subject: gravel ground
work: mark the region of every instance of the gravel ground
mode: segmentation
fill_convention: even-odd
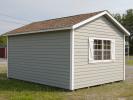
[[[7,60],[2,58],[0,58],[0,64],[6,64],[7,62]]]
[[[125,59],[128,60],[133,60],[133,56],[128,56],[130,57],[126,56]]]
[[[126,65],[126,81],[130,81],[128,82],[133,81],[133,66]]]

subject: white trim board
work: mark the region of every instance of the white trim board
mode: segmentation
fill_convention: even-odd
[[[70,35],[70,90],[74,90],[74,30],[71,30]]]
[[[114,62],[115,60],[115,39],[105,38],[93,37],[89,37],[89,55],[91,54],[92,56],[93,54],[92,58],[90,55],[89,57],[89,63],[95,63],[93,64],[97,63],[101,63],[110,62]],[[95,39],[100,40],[102,40],[102,42],[103,44],[103,40],[108,40],[111,42],[111,50],[110,48],[111,54],[111,58],[108,60],[104,60],[102,57],[102,60],[96,60],[95,61],[93,52],[94,51],[93,47],[94,41]],[[102,49],[103,49],[103,45],[102,45]],[[103,57],[103,52],[102,55]],[[93,44],[92,42],[93,40]],[[91,50],[91,51],[90,52],[90,50]],[[90,61],[90,59],[91,59],[91,60]]]
[[[123,38],[124,38],[123,44],[124,48],[123,53],[123,63],[124,61],[123,66],[123,80],[125,80],[125,34]]]
[[[9,37],[7,37],[7,52],[6,50],[7,54],[7,78],[9,78],[9,73],[8,68],[9,70],[8,66],[9,68],[9,61],[8,63],[9,59],[8,61],[9,57],[9,49],[8,51],[9,47]]]

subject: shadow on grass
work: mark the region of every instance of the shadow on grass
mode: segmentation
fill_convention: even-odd
[[[67,92],[68,90],[57,88],[44,85],[34,83],[28,82],[23,81],[14,79],[7,79],[6,74],[7,73],[0,73],[0,91],[19,91],[17,92],[26,91],[39,91],[43,92],[41,91],[48,92],[63,92],[63,91]]]

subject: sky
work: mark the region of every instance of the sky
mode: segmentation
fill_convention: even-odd
[[[107,10],[114,14],[115,13],[123,13],[128,9],[129,9],[133,8],[133,0],[0,0],[0,34],[1,34],[14,29],[30,23],[32,22],[44,20],[61,17],[74,15],[79,14],[92,12],[96,11]]]

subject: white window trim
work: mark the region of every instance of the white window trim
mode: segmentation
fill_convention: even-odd
[[[115,56],[115,47],[113,48],[114,49],[114,51],[112,51],[112,45],[111,45],[111,59],[110,60],[103,60],[103,59],[102,60],[94,60],[94,54],[93,54],[93,60],[90,61],[90,57],[89,57],[89,63],[104,63],[104,62],[114,62],[115,61],[115,57],[114,57],[114,59],[112,58],[112,56],[113,55],[112,52],[114,52],[114,56]],[[112,42],[112,41],[115,41],[115,39],[110,39],[110,38],[89,37],[90,40],[95,40],[96,38],[97,40],[108,40]],[[93,49],[91,49],[94,52],[94,50]],[[89,55],[90,55],[90,52],[89,52]],[[112,43],[111,43],[112,44]],[[115,43],[114,43],[115,44]],[[90,45],[89,46],[90,46]],[[90,51],[90,50],[89,51]]]

